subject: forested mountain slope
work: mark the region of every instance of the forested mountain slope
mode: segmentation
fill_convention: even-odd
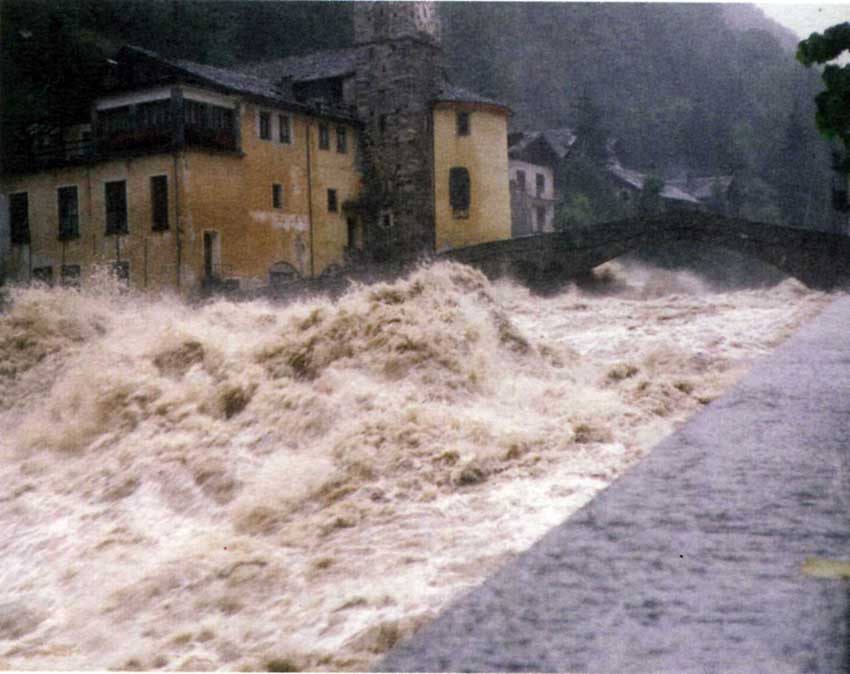
[[[702,175],[737,173],[744,189],[744,216],[815,227],[827,227],[832,215],[829,204],[829,152],[814,128],[813,96],[820,87],[817,73],[801,67],[793,58],[793,37],[753,7],[698,4],[615,3],[474,3],[443,3],[444,43],[450,68],[457,82],[506,101],[515,110],[514,128],[579,126],[577,103],[583,98],[595,105],[597,130],[618,137],[621,161],[640,170],[661,174],[677,170]],[[224,66],[352,44],[352,4],[332,2],[210,2],[127,0],[5,0],[2,6],[3,140],[9,146],[34,119],[56,122],[70,112],[84,115],[89,97],[108,56],[123,43],[134,43],[170,55]]]

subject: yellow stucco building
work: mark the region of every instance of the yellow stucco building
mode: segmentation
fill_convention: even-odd
[[[6,270],[12,280],[75,284],[103,267],[141,289],[175,288],[188,293],[204,287],[256,287],[326,274],[388,254],[409,256],[511,237],[507,142],[508,107],[449,84],[439,67],[436,15],[427,3],[357,3],[356,16],[357,47],[254,65],[236,71],[167,58],[137,47],[123,48],[87,123],[66,127],[60,140],[36,145],[32,152],[3,168],[2,192],[10,244]]]

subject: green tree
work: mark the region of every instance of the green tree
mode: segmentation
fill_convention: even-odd
[[[573,111],[575,132],[577,137],[576,144],[576,150],[588,157],[595,160],[605,159],[608,134],[603,121],[604,113],[586,88],[575,103]]]
[[[827,29],[823,34],[813,33],[799,44],[797,55],[798,61],[807,67],[817,64],[828,64],[823,68],[822,78],[827,90],[818,94],[815,99],[817,107],[816,118],[817,127],[827,138],[836,138],[843,144],[846,157],[850,150],[850,63],[843,66],[827,63],[846,51],[850,51],[850,21]],[[845,168],[849,168],[848,163],[845,159]]]
[[[557,231],[567,231],[575,227],[587,225],[595,221],[594,211],[590,200],[587,195],[580,192],[574,192],[569,197],[558,209],[556,216],[555,227]]]

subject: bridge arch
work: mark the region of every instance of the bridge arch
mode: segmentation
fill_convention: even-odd
[[[668,211],[663,213],[582,227],[566,232],[536,235],[508,240],[492,242],[446,252],[440,256],[481,267],[486,273],[496,273],[505,269],[530,266],[542,273],[547,269],[560,268],[566,276],[580,275],[605,262],[649,244],[655,245],[679,241],[694,241],[737,251],[761,260],[796,278],[812,288],[829,289],[850,282],[850,237],[842,235],[757,222],[700,211]]]

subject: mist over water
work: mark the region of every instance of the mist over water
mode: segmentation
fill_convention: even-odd
[[[220,300],[192,308],[173,298],[154,298],[110,290],[12,289],[10,309],[0,316],[0,451],[4,479],[0,492],[0,668],[265,669],[272,661],[312,669],[362,669],[444,606],[581,506],[682,421],[710,401],[829,299],[790,280],[770,289],[715,293],[690,274],[608,264],[592,288],[540,299],[509,280],[492,283],[471,268],[441,262],[397,282],[355,288],[335,302],[322,298],[288,305]]]

